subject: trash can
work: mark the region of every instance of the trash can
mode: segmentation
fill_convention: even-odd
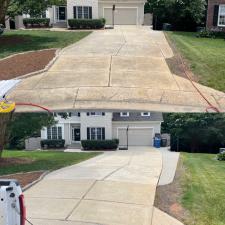
[[[172,25],[168,23],[163,23],[163,30],[166,31],[171,31],[172,29]]]
[[[167,147],[167,139],[166,138],[162,138],[161,143],[162,148],[163,147]]]
[[[154,140],[154,147],[156,148],[160,148],[161,146],[161,139],[157,137],[155,137]]]

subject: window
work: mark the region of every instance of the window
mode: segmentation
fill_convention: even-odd
[[[92,127],[90,128],[89,126],[87,129],[87,139],[90,140],[105,140],[105,128],[103,127],[94,128]]]
[[[218,26],[224,26],[225,28],[225,5],[220,5],[219,8],[218,22]]]
[[[149,117],[150,116],[150,112],[143,112],[142,111],[141,116],[145,117]]]
[[[120,115],[122,117],[129,117],[129,112],[121,112]]]
[[[48,127],[47,130],[47,139],[53,140],[62,139],[62,127],[56,126],[52,127]]]
[[[92,19],[92,7],[86,6],[74,6],[73,11],[74,15],[74,19]]]
[[[87,112],[87,116],[105,116],[105,112]]]

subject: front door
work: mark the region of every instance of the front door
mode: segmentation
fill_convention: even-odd
[[[66,19],[66,7],[62,6],[59,6],[58,17],[59,21],[65,21]]]
[[[75,142],[80,142],[80,138],[81,140],[80,135],[80,128],[72,128],[72,141]]]

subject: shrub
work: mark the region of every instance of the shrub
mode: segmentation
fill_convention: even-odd
[[[26,28],[32,27],[30,28],[43,27],[49,27],[50,21],[50,19],[48,18],[25,18],[24,20],[23,18],[23,23]]]
[[[225,32],[219,31],[215,31],[204,29],[202,30],[199,32],[198,31],[197,37],[204,38],[225,38]]]
[[[41,140],[41,147],[44,148],[64,148],[65,142],[66,141],[62,139],[60,140],[51,140],[47,139],[45,140]]]
[[[70,28],[73,29],[100,29],[104,27],[105,25],[106,20],[103,18],[101,19],[69,19],[68,22]]]
[[[221,152],[223,153],[219,153],[217,157],[217,159],[221,161],[225,161],[225,152]]]
[[[81,144],[84,150],[115,150],[117,149],[119,144],[119,140],[118,139],[115,139],[111,140],[83,140],[82,139]]]

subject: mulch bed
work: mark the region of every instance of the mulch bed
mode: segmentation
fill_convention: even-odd
[[[0,80],[4,80],[11,79],[33,72],[38,71],[44,69],[47,64],[55,57],[55,54],[56,50],[54,49],[49,49],[51,50],[47,50],[32,52],[25,53],[1,60],[0,61],[0,65],[1,71],[0,76]]]
[[[3,46],[8,46],[12,45],[16,46],[14,45],[24,44],[29,42],[29,39],[25,37],[17,36],[1,36],[0,39],[0,45]]]
[[[28,158],[1,158],[0,161],[0,168],[6,167],[7,166],[16,165],[29,164],[33,162],[33,160]]]
[[[21,186],[24,187],[29,184],[35,181],[40,178],[40,176],[45,172],[43,171],[35,171],[35,172],[17,173],[16,174],[4,175],[0,176],[0,179],[14,179],[18,180]],[[4,167],[15,165],[30,164],[33,162],[34,162],[34,160],[27,158],[1,158],[0,161],[0,170],[4,170]]]
[[[36,172],[22,173],[15,174],[3,176],[0,176],[0,179],[14,179],[18,180],[20,185],[22,186],[20,187],[24,187],[29,184],[30,184],[35,181],[39,179],[42,174],[45,172],[41,171],[40,172]]]
[[[173,217],[179,220],[184,222],[186,219],[190,217],[189,212],[183,208],[180,202],[182,194],[183,194],[181,184],[181,179],[185,172],[185,169],[180,159],[174,180],[172,184],[162,186],[158,186],[157,188],[155,200],[155,206]]]

